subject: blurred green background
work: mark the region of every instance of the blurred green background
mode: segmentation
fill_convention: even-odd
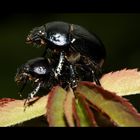
[[[11,97],[16,98],[18,97],[17,92],[17,87],[14,81],[14,77],[16,73],[17,68],[28,60],[41,55],[44,49],[39,48],[35,48],[30,45],[26,44],[25,41],[27,35],[31,29],[37,26],[40,26],[48,22],[57,20],[62,21],[68,22],[81,25],[98,35],[103,42],[106,48],[107,52],[107,57],[106,62],[103,69],[104,73],[119,70],[125,68],[139,68],[140,66],[140,35],[140,14],[126,14],[122,13],[118,14],[114,13],[58,13],[60,14],[54,13],[40,13],[36,14],[28,13],[13,13],[9,14],[1,16],[0,27],[0,88],[0,97]],[[140,100],[140,95],[139,98]]]

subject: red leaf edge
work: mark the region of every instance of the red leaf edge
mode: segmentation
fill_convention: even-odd
[[[89,121],[90,119],[91,125],[91,126],[95,126],[93,127],[97,126],[97,124],[95,120],[94,114],[93,113],[90,109],[88,104],[86,100],[86,97],[80,94],[78,96],[78,100],[80,97],[80,101],[81,101],[83,105],[86,110],[85,110],[87,114]]]
[[[119,102],[127,108],[127,111],[137,117],[138,120],[140,120],[140,115],[133,105],[126,99],[122,97],[117,95],[116,93],[108,91],[99,86],[94,84],[95,83],[84,81],[85,82],[80,82],[79,85],[89,86],[87,87],[91,89],[94,88],[96,88],[97,92],[99,92],[104,98],[113,100]]]
[[[47,107],[46,105],[47,110],[46,117],[47,115],[47,120],[49,123],[49,125],[51,121],[51,117],[47,114],[50,114],[51,111],[50,108],[53,96],[55,95],[55,91],[59,88],[61,87],[58,86],[56,86],[51,89],[51,90],[48,94],[48,98]]]
[[[76,122],[77,127],[80,127],[80,119],[77,113],[76,108],[76,102],[74,97],[72,103],[73,113],[74,119]]]

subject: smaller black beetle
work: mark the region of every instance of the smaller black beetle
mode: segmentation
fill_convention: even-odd
[[[21,85],[22,83],[22,89],[21,87],[20,93],[22,92],[26,85],[28,81],[32,82],[35,87],[35,88],[32,92],[28,94],[28,97],[26,101],[25,102],[33,98],[42,86],[43,88],[45,83],[50,78],[50,74],[52,69],[49,63],[46,59],[42,57],[37,57],[39,58],[32,59],[28,61],[23,65],[19,68],[18,68],[15,78],[16,83]]]
[[[28,81],[29,82],[33,83],[34,88],[35,87],[31,93],[29,93],[25,103],[31,99],[37,94],[40,89],[40,88],[44,88],[49,91],[52,87],[56,85],[60,85],[61,86],[67,90],[68,86],[72,87],[71,83],[73,83],[73,78],[69,76],[70,75],[72,76],[73,73],[70,68],[69,65],[65,64],[63,69],[62,71],[62,75],[56,80],[51,73],[56,66],[57,62],[55,60],[54,62],[47,59],[43,57],[39,57],[29,60],[19,68],[18,69],[15,78],[15,82],[20,85],[22,85],[22,87],[20,91],[20,96]],[[74,68],[76,72],[76,78],[77,82],[80,81],[92,81],[91,77],[91,73],[89,72],[87,68],[83,67],[82,64],[76,64],[74,67]]]
[[[73,76],[74,77],[75,70],[74,69],[74,65],[81,60],[84,66],[89,68],[89,69],[92,73],[93,81],[95,81],[99,86],[100,84],[96,72],[100,72],[105,59],[106,53],[104,46],[100,39],[94,34],[92,34],[85,29],[84,27],[77,25],[64,22],[56,21],[52,22],[50,22],[42,26],[34,28],[27,37],[27,43],[31,43],[40,45],[41,46],[46,46],[45,52],[44,52],[43,56],[45,56],[48,49],[48,48],[52,50],[54,53],[59,54],[59,62],[54,72],[54,75],[56,79],[57,79],[59,75],[63,75],[61,73],[63,66],[66,60],[69,63],[70,67],[73,72]],[[73,78],[73,82],[76,80]],[[75,85],[76,87],[76,82]]]

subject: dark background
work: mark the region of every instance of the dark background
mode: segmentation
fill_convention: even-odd
[[[17,87],[14,81],[14,77],[16,73],[17,68],[28,60],[41,55],[44,49],[39,48],[35,48],[30,45],[26,44],[25,41],[27,35],[31,29],[37,26],[40,26],[48,22],[57,20],[62,21],[68,22],[81,25],[98,35],[103,42],[106,48],[107,52],[107,56],[105,64],[103,69],[104,73],[109,73],[107,72],[119,70],[126,68],[139,68],[140,66],[139,59],[140,61],[140,13],[57,13],[34,13],[28,12],[24,13],[22,12],[17,13],[9,13],[1,16],[0,23],[0,97],[11,97],[16,98],[18,97],[17,92]]]

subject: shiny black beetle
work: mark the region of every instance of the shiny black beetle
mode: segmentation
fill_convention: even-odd
[[[52,70],[51,66],[47,60],[48,59],[46,59],[42,57],[37,57],[39,58],[32,59],[28,61],[19,68],[18,67],[17,72],[15,78],[15,82],[20,85],[22,85],[22,87],[19,93],[20,93],[21,96],[21,94],[24,89],[28,81],[32,82],[33,86],[35,86],[34,90],[30,93],[29,92],[28,97],[25,102],[25,103],[34,97],[39,90],[40,88],[45,86],[45,82],[49,80],[51,71],[51,68]]]
[[[92,73],[92,77],[96,84],[100,85],[98,78],[96,73],[100,72],[102,66],[105,58],[106,53],[105,50],[104,46],[100,40],[96,35],[89,32],[84,28],[78,25],[68,23],[64,22],[54,21],[56,22],[50,22],[42,26],[34,28],[27,37],[27,43],[31,43],[36,44],[42,46],[46,46],[45,52],[44,52],[43,56],[45,56],[48,49],[48,48],[52,50],[54,54],[59,54],[59,61],[54,72],[54,77],[57,79],[60,74],[61,77],[61,72],[64,66],[63,67],[65,60],[68,63],[72,73],[71,74],[72,79],[71,81],[73,86],[71,87],[75,87],[77,84],[75,78],[75,74],[74,65],[78,62],[82,63],[82,65],[88,68]]]
[[[18,67],[17,72],[15,78],[15,82],[20,85],[22,86],[19,92],[22,97],[22,95],[21,94],[25,87],[27,83],[27,82],[31,82],[33,84],[34,88],[32,92],[28,94],[28,96],[25,102],[25,103],[31,99],[37,94],[40,89],[41,88],[45,88],[45,94],[47,89],[49,91],[53,86],[58,85],[62,86],[64,88],[71,86],[70,83],[71,78],[69,75],[70,72],[71,74],[71,70],[68,64],[66,62],[62,71],[62,76],[58,77],[60,78],[56,80],[51,73],[56,66],[57,65],[57,61],[50,61],[50,60],[43,57],[38,57],[36,58],[29,60],[19,68]],[[84,67],[80,64],[76,63],[74,66],[77,76],[76,77],[77,81],[88,81],[92,80],[91,77],[91,73]]]

